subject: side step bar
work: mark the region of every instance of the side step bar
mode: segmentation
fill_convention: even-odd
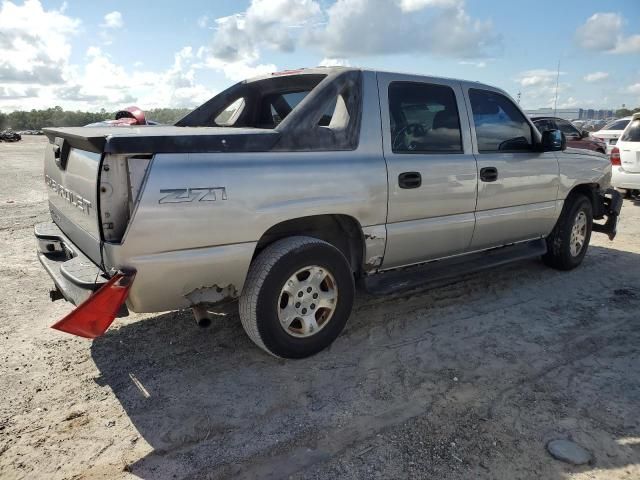
[[[540,239],[534,241],[502,247],[443,260],[435,261],[414,266],[385,272],[365,278],[363,282],[364,287],[367,292],[374,295],[386,295],[405,291],[434,282],[467,274],[522,260],[538,257],[547,252],[545,239]]]

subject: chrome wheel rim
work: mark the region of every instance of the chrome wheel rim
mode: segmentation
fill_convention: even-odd
[[[587,230],[587,217],[584,211],[579,211],[574,220],[571,233],[570,246],[570,252],[573,257],[578,256],[584,247]]]
[[[337,284],[332,274],[325,268],[318,266],[307,266],[294,273],[285,283],[281,290],[278,300],[278,318],[283,329],[291,336],[301,338],[313,336],[323,329],[330,321],[336,309],[338,294]]]

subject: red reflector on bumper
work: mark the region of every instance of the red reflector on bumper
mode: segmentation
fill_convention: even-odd
[[[107,330],[114,320],[120,308],[125,302],[136,273],[124,273],[120,272],[115,275],[104,285],[70,313],[51,327],[58,330],[87,338],[95,338],[102,335]]]

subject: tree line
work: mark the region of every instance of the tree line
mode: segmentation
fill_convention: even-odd
[[[624,108],[616,110],[615,116],[619,118],[629,116],[636,113],[640,113],[640,107],[636,107],[638,108],[630,109]]]
[[[98,112],[68,111],[64,110],[59,106],[51,108],[27,111],[16,111],[9,113],[0,112],[0,130],[9,128],[15,130],[39,130],[45,127],[63,127],[82,126],[115,117],[115,112],[109,112],[103,109]],[[145,111],[146,118],[162,124],[173,124],[192,110],[183,108],[159,108]],[[615,114],[617,118],[628,116],[640,112],[640,107],[632,109],[623,108],[617,110]]]
[[[0,112],[0,130],[9,128],[15,130],[39,130],[46,127],[63,127],[82,126],[108,119],[115,119],[115,112],[109,112],[103,109],[98,112],[68,111],[62,109],[62,107],[57,106],[52,108],[27,111],[16,111],[9,113]],[[191,109],[181,108],[160,108],[145,111],[146,118],[163,124],[173,124],[192,110]]]

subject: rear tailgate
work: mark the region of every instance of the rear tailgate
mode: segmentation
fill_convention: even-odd
[[[101,145],[89,142],[86,138],[80,141],[59,136],[55,129],[45,130],[50,141],[45,150],[44,176],[48,191],[49,204],[52,218],[68,238],[88,257],[97,264],[101,264],[100,227],[97,198],[98,190],[98,178],[102,152]]]
[[[45,180],[48,186],[50,209],[53,220],[71,242],[96,264],[101,265],[101,242],[119,242],[131,215],[127,203],[128,196],[140,186],[131,184],[131,172],[138,171],[139,165],[132,166],[129,162],[141,164],[143,175],[153,153],[217,153],[269,151],[279,139],[278,131],[250,128],[151,126],[129,127],[77,127],[44,129],[49,141],[45,154]],[[138,181],[142,182],[142,175],[137,175]]]

